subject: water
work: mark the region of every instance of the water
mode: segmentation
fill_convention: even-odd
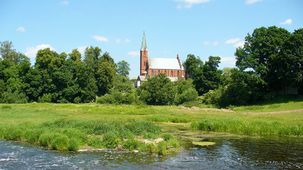
[[[202,169],[303,169],[303,139],[288,138],[284,139],[250,139],[215,139],[216,145],[207,147],[199,148],[192,147],[187,149],[176,155],[165,157],[158,157],[144,154],[116,153],[107,152],[105,153],[63,153],[41,149],[36,147],[9,142],[0,141],[0,169],[124,169]]]

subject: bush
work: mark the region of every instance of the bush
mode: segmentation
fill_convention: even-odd
[[[162,136],[164,140],[165,141],[166,141],[170,140],[174,138],[173,135],[169,134],[163,134]]]
[[[102,142],[102,139],[100,137],[96,136],[89,136],[87,140],[89,140],[87,142],[89,146],[92,146],[98,148],[103,148],[104,146]]]
[[[21,92],[15,91],[16,92],[7,91],[3,93],[1,98],[0,99],[0,103],[27,103],[27,99],[28,100],[25,94]]]
[[[145,82],[141,85],[138,91],[140,98],[140,100],[144,101],[146,104],[157,105],[166,105],[173,104],[175,96],[175,89],[173,83],[171,82],[169,78],[162,74],[159,75],[151,78],[150,78]]]
[[[118,136],[117,134],[116,136],[116,134],[112,132],[107,132],[109,133],[105,133],[103,136],[102,141],[103,145],[107,148],[116,148],[120,142],[120,140]]]
[[[38,102],[44,103],[48,103],[52,102],[53,95],[50,93],[45,93],[47,94],[43,94],[43,96],[39,97]]]
[[[10,128],[5,128],[4,130],[3,137],[4,135],[4,139],[8,140],[17,141],[21,141],[24,131],[19,128],[13,127],[8,127]]]
[[[39,138],[42,132],[41,130],[30,130],[32,129],[28,130],[25,132],[26,143],[27,142],[31,144],[35,144],[39,142]]]
[[[160,142],[157,146],[158,154],[161,155],[167,155],[168,151],[167,150],[167,143],[165,142]]]
[[[79,144],[80,146],[79,142],[80,143],[76,138],[71,138],[69,141],[68,150],[71,151],[77,151],[79,148]]]
[[[69,140],[67,136],[62,134],[55,134],[53,139],[51,141],[51,148],[55,150],[64,151],[68,150],[69,146]],[[71,147],[73,147],[72,145]]]
[[[130,150],[130,151],[133,150],[138,149],[140,145],[140,142],[136,141],[138,140],[133,139],[129,139],[125,141],[123,145],[124,148]]]
[[[38,140],[40,145],[46,147],[52,146],[51,145],[51,141],[54,135],[54,134],[47,132],[44,133],[39,136],[39,140]]]
[[[217,89],[210,91],[204,95],[204,97],[203,102],[207,104],[212,104],[216,105],[220,107],[226,107],[230,105],[242,105],[251,104],[264,100],[265,92],[265,83],[259,76],[254,73],[250,72],[241,71],[237,69],[232,69],[230,75],[231,73],[230,77],[225,84]]]
[[[198,97],[198,93],[194,87],[191,79],[187,79],[189,80],[180,80],[175,83],[176,89],[176,93],[174,101],[174,103],[178,105],[187,102],[193,101]]]

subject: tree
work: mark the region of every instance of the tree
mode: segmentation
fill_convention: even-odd
[[[15,51],[11,42],[6,41],[1,43],[0,50],[0,54],[2,58],[2,60],[0,60],[0,83],[1,89],[0,102],[9,103],[22,103],[27,102],[28,99],[24,92],[24,90],[26,87],[24,81],[24,75],[26,75],[30,68],[30,66],[29,59],[24,55]]]
[[[138,99],[135,88],[134,88],[133,84],[127,77],[119,75],[116,75],[113,80],[113,86],[109,91],[109,93],[97,98],[97,103],[101,103],[120,104],[130,104],[137,103],[138,101]]]
[[[116,74],[116,66],[113,59],[112,59],[108,53],[104,53],[100,59],[99,59],[95,74],[95,76],[97,84],[98,89],[97,94],[99,96],[108,93],[113,84],[113,79]]]
[[[118,62],[117,67],[117,73],[120,75],[127,77],[129,76],[130,66],[125,60],[121,60],[123,61]]]
[[[196,91],[194,87],[191,79],[186,79],[188,80],[180,80],[175,83],[176,91],[175,97],[174,99],[174,103],[178,105],[187,102],[195,100],[198,96],[198,92]]]
[[[139,93],[140,99],[146,103],[146,104],[159,105],[168,105],[173,103],[174,102],[175,94],[175,89],[173,84],[170,80],[169,78],[162,74],[159,75],[151,78],[150,78],[140,86]]]
[[[184,64],[185,66],[187,78],[192,78],[193,82],[194,85],[200,96],[201,95],[202,95],[210,90],[217,88],[220,85],[221,81],[221,76],[222,72],[218,69],[220,61],[220,57],[216,56],[210,56],[208,60],[203,65],[203,62],[197,57],[191,54],[189,54]]]
[[[277,65],[283,64],[279,59],[280,54],[284,51],[284,45],[289,39],[291,35],[287,30],[273,26],[267,28],[263,27],[255,29],[251,36],[249,33],[245,38],[245,44],[243,48],[238,48],[235,54],[237,57],[236,66],[241,70],[251,70],[257,74],[261,78],[268,83],[269,90],[277,91],[281,88],[278,84],[283,82],[278,80],[277,69]],[[288,71],[286,70],[281,71],[285,73]]]
[[[224,84],[218,88],[210,91],[204,95],[204,100],[203,98],[204,103],[209,104],[214,104],[220,107],[225,107],[231,105],[244,105],[249,104],[256,103],[263,100],[264,96],[265,83],[256,73],[249,71],[250,72],[242,71],[235,68],[230,70],[230,77],[226,80]]]
[[[187,57],[186,61],[184,62],[185,72],[186,78],[192,78],[196,76],[198,74],[199,70],[203,65],[203,63],[200,58],[195,56],[196,55],[190,54],[188,54]]]
[[[276,88],[280,88],[286,90],[290,87],[291,88],[298,88],[300,94],[303,94],[302,88],[303,80],[303,29],[299,29],[294,31],[288,41],[284,44],[283,49],[280,54],[275,59],[271,65],[272,71],[273,69],[272,76],[270,76],[275,78],[271,82],[271,84],[275,85]]]

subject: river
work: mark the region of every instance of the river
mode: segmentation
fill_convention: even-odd
[[[303,169],[303,138],[281,138],[275,139],[253,138],[225,139],[213,139],[217,145],[206,147],[190,147],[175,155],[164,157],[138,153],[118,153],[114,152],[92,153],[63,153],[47,150],[32,146],[10,142],[0,141],[0,169],[124,169],[173,169]]]

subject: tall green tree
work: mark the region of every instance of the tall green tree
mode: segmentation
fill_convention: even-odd
[[[250,70],[254,72],[261,77],[264,81],[268,83],[269,90],[277,90],[281,88],[278,84],[283,82],[278,80],[277,65],[282,64],[281,61],[278,61],[280,57],[279,57],[281,53],[283,53],[285,44],[289,39],[291,35],[287,30],[273,26],[267,28],[263,27],[255,29],[251,36],[249,33],[245,38],[245,43],[244,47],[237,48],[235,55],[237,56],[236,66],[241,70]],[[285,73],[288,71],[286,70],[281,71]]]
[[[113,59],[112,59],[108,53],[104,53],[100,59],[99,59],[97,68],[96,73],[95,75],[98,89],[97,94],[98,96],[103,95],[109,92],[113,85],[113,81],[114,77],[116,74],[116,66]]]
[[[203,64],[199,57],[195,57],[195,55],[189,54],[184,64],[186,71],[187,78],[191,78],[195,87],[199,94],[200,95],[202,95],[210,90],[217,88],[220,85],[221,81],[221,77],[222,71],[218,69],[220,61],[220,57],[216,56],[210,56],[208,60]]]
[[[150,78],[140,86],[139,93],[140,99],[146,103],[146,104],[159,105],[166,105],[173,104],[175,96],[175,89],[173,84],[170,80],[169,78],[162,74],[159,75],[151,78]]]
[[[24,77],[30,69],[30,63],[28,58],[24,55],[20,53],[16,52],[16,51],[13,47],[12,43],[8,41],[4,41],[6,42],[1,42],[0,47],[0,54],[2,59],[0,61],[0,85],[2,89],[1,88],[0,102],[9,103],[22,103],[27,102],[28,98],[24,92],[24,90],[26,87],[24,81]]]
[[[128,63],[124,60],[123,60],[117,63],[117,72],[120,76],[121,75],[125,77],[128,77],[129,75],[130,67],[129,63]]]
[[[201,70],[199,70],[203,65],[203,63],[200,58],[195,56],[196,55],[190,54],[189,55],[188,53],[187,58],[183,65],[184,65],[185,69],[185,72],[186,78],[192,78],[196,76],[199,72]]]

